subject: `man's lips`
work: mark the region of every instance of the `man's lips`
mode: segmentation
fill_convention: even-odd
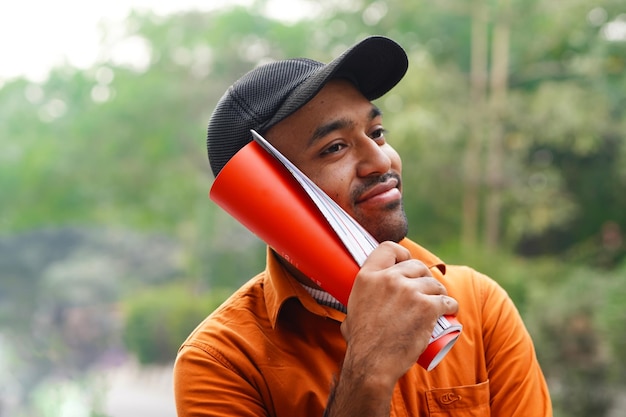
[[[366,202],[372,201],[372,202],[380,200],[383,202],[395,200],[400,197],[400,192],[397,187],[399,182],[395,177],[390,177],[384,182],[378,183],[361,195],[355,203],[360,204]]]

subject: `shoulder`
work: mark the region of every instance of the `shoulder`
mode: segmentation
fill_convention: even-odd
[[[173,369],[174,392],[179,416],[204,415],[263,415],[262,403],[259,392],[254,388],[262,384],[262,376],[250,360],[262,335],[263,321],[267,322],[267,314],[263,309],[263,274],[260,274],[231,295],[224,303],[208,315],[189,336],[179,349]],[[240,402],[234,403],[232,398],[239,398]]]
[[[267,321],[267,309],[265,305],[263,289],[264,283],[264,274],[261,273],[249,281],[238,289],[213,311],[207,311],[207,316],[190,334],[182,345],[193,346],[203,349],[203,347],[216,344],[222,337],[237,337],[245,327],[258,327],[258,323]]]

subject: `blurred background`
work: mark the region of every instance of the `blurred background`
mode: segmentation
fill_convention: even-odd
[[[170,370],[179,345],[200,320],[210,313],[228,294],[263,268],[265,245],[222,212],[206,197],[213,179],[205,152],[205,127],[215,103],[232,82],[257,64],[280,58],[305,56],[327,61],[366,35],[388,35],[404,46],[410,57],[409,73],[393,91],[376,103],[383,109],[390,140],[403,157],[405,198],[411,237],[450,263],[466,263],[493,277],[505,287],[517,305],[535,341],[537,352],[550,386],[556,416],[625,416],[626,412],[626,243],[626,6],[623,0],[441,0],[434,2],[399,0],[287,0],[193,1],[51,2],[29,0],[0,6],[0,402],[1,417],[174,417]]]

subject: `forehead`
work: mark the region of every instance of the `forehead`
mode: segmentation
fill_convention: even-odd
[[[372,112],[375,108],[369,100],[349,81],[342,79],[336,79],[328,82],[319,92],[316,96],[291,115],[271,128],[266,134],[269,140],[275,137],[286,135],[293,136],[293,134],[310,136],[321,126],[341,120],[354,122],[371,119]]]
[[[305,112],[315,110],[324,113],[329,113],[338,108],[348,105],[353,105],[357,103],[365,103],[369,104],[369,102],[355,86],[353,83],[345,79],[333,79],[328,82],[313,98],[300,109],[296,113],[301,111]]]

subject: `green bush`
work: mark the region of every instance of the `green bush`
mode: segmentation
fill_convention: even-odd
[[[624,388],[624,379],[626,338],[622,331],[626,325],[626,317],[623,306],[626,298],[626,268],[622,267],[613,271],[580,266],[576,267],[563,265],[562,272],[555,281],[541,291],[534,291],[530,300],[526,320],[533,334],[538,356],[549,382],[556,416],[579,417],[592,415],[599,417],[609,415],[616,393]]]
[[[179,347],[193,329],[227,297],[227,292],[223,290],[212,291],[208,293],[197,295],[180,286],[166,286],[143,292],[125,301],[125,321],[122,335],[125,346],[131,353],[135,355],[141,364],[161,364],[173,361]]]

